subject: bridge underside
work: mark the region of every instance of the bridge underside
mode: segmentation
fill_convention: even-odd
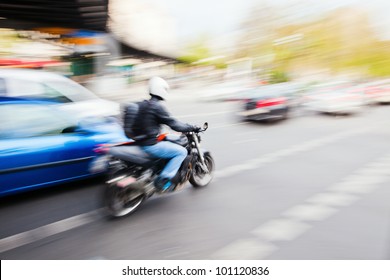
[[[108,12],[108,0],[0,0],[0,17],[5,18],[0,20],[0,24],[4,27],[12,27],[6,25],[16,24],[20,28],[58,27],[84,29],[99,31],[106,31]]]
[[[20,30],[31,30],[33,29],[44,30],[48,28],[59,28],[96,31],[99,32],[109,32],[107,27],[108,15],[108,6],[109,0],[0,0],[0,28],[10,28]],[[122,42],[118,42],[122,55],[130,55],[149,58],[165,58],[158,55],[153,54],[146,51],[134,48],[131,46]]]

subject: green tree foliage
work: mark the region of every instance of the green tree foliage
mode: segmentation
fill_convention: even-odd
[[[202,36],[202,37],[198,39],[194,42],[188,45],[184,52],[184,54],[178,58],[179,61],[190,64],[198,61],[204,59],[209,58],[211,55],[210,49],[208,47],[208,41],[207,36]]]
[[[280,19],[277,8],[260,3],[252,12],[243,24],[244,34],[239,50],[239,55],[245,55],[253,57],[259,57],[272,53],[274,60],[269,68],[276,73],[281,72],[287,72],[294,68],[325,68],[337,73],[353,69],[358,70],[367,76],[390,76],[390,43],[379,40],[372,29],[366,12],[353,7],[340,8],[314,20],[306,21],[297,21],[293,24]]]
[[[289,78],[286,72],[282,70],[272,70],[270,73],[269,83],[273,84],[278,83],[288,82],[289,80]]]

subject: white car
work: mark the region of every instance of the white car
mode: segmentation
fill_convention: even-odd
[[[303,105],[306,109],[310,110],[324,113],[339,114],[348,114],[357,113],[363,110],[367,102],[366,97],[360,87],[349,86],[345,85],[333,85],[331,86],[328,85],[324,86],[320,86],[316,87],[311,91],[304,97]]]
[[[361,86],[365,93],[368,100],[369,104],[386,104],[390,103],[390,79],[385,79],[387,80],[382,80],[364,84],[362,85]]]
[[[36,98],[60,103],[60,108],[65,111],[69,112],[80,119],[91,117],[118,117],[120,114],[120,106],[118,103],[100,98],[86,88],[66,77],[58,74],[39,70],[19,69],[0,69],[0,96],[18,97],[27,98]]]

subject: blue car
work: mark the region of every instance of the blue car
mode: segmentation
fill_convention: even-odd
[[[105,143],[114,143],[128,141],[119,125],[115,123],[91,123],[91,121],[84,121],[82,125],[70,115],[63,112],[53,103],[12,98],[0,97],[0,197],[18,192],[40,188],[100,174],[106,170],[105,157],[95,153],[94,149],[99,145]]]

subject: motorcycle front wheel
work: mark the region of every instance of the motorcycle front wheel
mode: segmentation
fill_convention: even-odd
[[[208,169],[208,172],[204,172],[204,171],[198,163],[196,165],[189,180],[193,187],[197,188],[206,186],[212,181],[214,169],[215,166],[214,161],[212,157],[209,153],[205,153],[204,156],[204,160],[206,165]]]
[[[115,186],[107,186],[105,192],[105,206],[109,214],[114,217],[122,217],[130,214],[136,211],[141,205],[145,198],[144,194],[136,190],[127,189],[118,187],[114,185]]]

